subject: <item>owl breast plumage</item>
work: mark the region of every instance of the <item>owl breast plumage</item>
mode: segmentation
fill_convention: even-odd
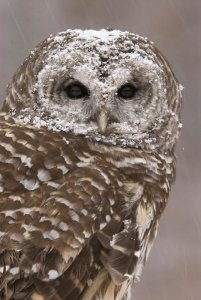
[[[154,45],[146,39],[132,33],[113,30],[68,30],[55,36],[51,36],[43,42],[32,52],[18,69],[7,89],[7,94],[0,116],[0,299],[59,300],[125,300],[130,298],[131,283],[137,281],[155,238],[159,219],[166,205],[171,185],[175,177],[175,161],[174,150],[181,126],[180,120],[181,88],[177,81],[166,60]]]

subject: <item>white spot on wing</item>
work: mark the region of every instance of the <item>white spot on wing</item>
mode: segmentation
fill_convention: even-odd
[[[20,182],[24,187],[26,189],[30,191],[33,190],[37,189],[39,186],[39,182],[34,179],[23,179],[25,180],[21,180]]]
[[[4,265],[4,267],[0,267],[0,273],[3,273],[8,271],[10,267],[9,265]]]
[[[57,189],[57,188],[61,185],[57,183],[52,181],[49,181],[47,185]]]
[[[68,170],[65,165],[61,164],[59,164],[58,163],[57,168],[61,170],[64,176],[68,171]]]
[[[87,216],[88,213],[86,209],[82,209],[81,212],[83,215]]]
[[[106,218],[107,223],[108,222],[111,220],[111,216],[110,215],[106,215],[105,220]]]
[[[51,240],[54,240],[60,237],[59,233],[57,232],[59,231],[57,231],[53,229],[54,230],[44,232],[43,235],[43,237]]]
[[[89,238],[91,235],[91,233],[85,230],[84,229],[83,233],[85,237],[85,238]]]
[[[30,224],[29,225],[25,224],[24,225],[23,223],[22,228],[24,228],[26,232],[31,232],[39,230],[38,229],[38,228]]]
[[[76,236],[76,239],[81,243],[79,244],[84,244],[85,241],[86,240],[78,236]]]
[[[79,216],[75,211],[71,210],[72,211],[69,211],[70,218],[74,221],[79,222]]]
[[[5,212],[5,216],[8,217],[16,218],[16,212],[12,210],[8,210],[6,211]]]
[[[100,228],[101,230],[108,224],[106,222],[100,224]]]
[[[20,271],[19,267],[14,267],[10,269],[9,272],[13,275],[15,275],[19,273]]]
[[[54,200],[57,202],[63,204],[68,207],[71,208],[73,208],[74,207],[72,203],[67,199],[60,197],[59,197]],[[50,194],[53,195],[53,194],[54,193]]]
[[[21,235],[20,234],[16,234],[15,233],[11,234],[10,238],[13,240],[18,242],[21,243],[23,239]]]
[[[28,167],[30,168],[34,165],[31,163],[31,157],[25,156],[27,155],[19,154],[15,154],[14,158],[15,157],[19,157],[22,163],[23,164]]]
[[[67,231],[69,227],[66,223],[62,222],[60,222],[58,228],[59,226],[59,230],[60,229],[63,231]]]
[[[51,180],[51,176],[48,170],[43,169],[39,169],[38,172],[38,174],[37,175],[39,180],[42,181],[42,182]]]
[[[41,264],[39,263],[35,263],[34,265],[33,263],[32,269],[33,273],[37,273],[40,269]]]
[[[1,141],[1,146],[5,148],[4,149],[12,154],[16,153],[15,152],[15,149],[12,145],[2,142]]]
[[[48,273],[49,279],[52,280],[58,278],[60,274],[55,270],[50,270]]]
[[[17,202],[24,203],[24,199],[19,196],[12,195],[8,197],[10,198],[8,199],[10,199],[15,202],[16,201]]]
[[[134,255],[139,258],[140,256],[141,251],[140,253],[140,251],[136,251],[135,250]]]

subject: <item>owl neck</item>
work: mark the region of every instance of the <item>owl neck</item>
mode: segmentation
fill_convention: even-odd
[[[164,152],[157,151],[153,151],[142,149],[129,148],[125,148],[117,146],[106,145],[101,143],[96,143],[89,141],[88,144],[89,148],[98,156],[104,156],[104,159],[122,172],[126,175],[136,177],[140,177],[144,172],[144,176],[148,178],[146,179],[149,181],[167,182],[169,187],[175,178],[175,165],[176,161],[175,156],[173,150],[168,151]]]
[[[171,187],[172,184],[175,178],[175,156],[171,152],[164,154],[157,152],[156,153],[149,151],[141,150],[133,148],[123,148],[115,146],[104,145],[100,143],[88,142],[88,145],[93,155],[107,162],[107,168],[111,170],[115,168],[117,172],[116,173],[115,178],[117,181],[121,178],[122,187],[128,196],[128,203],[139,200],[151,202],[154,202],[156,206],[159,206],[160,215],[161,214],[166,205]],[[140,194],[136,193],[137,190]]]

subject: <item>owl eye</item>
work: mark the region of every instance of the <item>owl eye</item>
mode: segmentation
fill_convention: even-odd
[[[137,91],[137,88],[133,85],[130,83],[128,83],[124,85],[120,87],[120,88],[117,93],[120,98],[126,99],[130,99],[134,97]]]
[[[72,99],[78,99],[83,98],[89,95],[89,91],[88,90],[85,86],[78,82],[79,83],[73,83],[69,84],[66,88],[65,86],[65,91],[68,97]]]

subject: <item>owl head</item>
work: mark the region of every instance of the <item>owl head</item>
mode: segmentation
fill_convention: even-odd
[[[179,116],[181,97],[181,88],[165,58],[148,39],[132,33],[115,30],[68,30],[48,38],[32,51],[14,75],[12,80],[7,90],[7,94],[3,109],[22,121],[38,127],[47,127],[52,130],[71,132],[77,135],[82,135],[93,140],[116,145],[149,149],[151,150],[159,148],[165,150],[173,148],[181,126]]]

